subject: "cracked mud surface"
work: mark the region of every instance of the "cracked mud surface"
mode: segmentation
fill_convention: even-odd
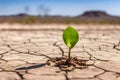
[[[63,42],[62,37],[62,32],[66,25],[41,25],[40,27],[34,26],[30,26],[35,30],[31,31],[33,29],[28,29],[28,26],[22,26],[19,28],[15,29],[9,28],[12,27],[16,27],[13,25],[9,25],[10,27],[6,28],[0,28],[0,80],[120,80],[120,26],[116,25],[104,25],[100,26],[88,25],[76,25],[77,30],[78,30],[80,35],[80,39],[76,46],[72,49],[71,54],[74,57],[78,57],[76,58],[81,59],[90,60],[86,63],[90,65],[88,68],[82,69],[75,69],[71,72],[61,71],[58,67],[50,66],[45,65],[46,61],[52,57],[60,57],[63,55],[67,55],[68,49]],[[5,25],[0,25],[1,26],[7,26]]]

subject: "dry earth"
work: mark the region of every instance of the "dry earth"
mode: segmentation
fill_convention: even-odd
[[[0,80],[120,80],[120,26],[118,25],[74,25],[77,30],[78,30],[80,35],[80,39],[77,45],[72,50],[72,55],[81,59],[85,59],[89,60],[87,64],[92,64],[92,65],[85,69],[75,69],[74,71],[68,72],[62,71],[57,67],[52,66],[52,67],[45,65],[45,63],[49,58],[50,57],[59,57],[63,54],[67,55],[68,50],[66,46],[64,44],[62,38],[62,33],[66,26],[67,25],[57,25],[53,24],[49,25],[17,25],[0,24]]]

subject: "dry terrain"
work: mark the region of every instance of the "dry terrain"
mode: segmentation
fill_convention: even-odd
[[[58,57],[62,55],[63,54],[67,55],[68,49],[65,45],[62,39],[62,33],[64,29],[65,29],[67,25],[48,24],[40,25],[20,25],[16,24],[12,25],[6,24],[0,24],[0,80],[120,80],[120,26],[118,25],[72,25],[79,31],[80,37],[80,39],[77,45],[72,50],[72,54],[70,54],[74,57],[77,57],[81,59],[90,60],[86,63],[88,64],[92,64],[87,68],[83,69],[76,69],[73,71],[69,72],[61,71],[58,67],[50,66],[45,65],[45,62],[51,57]]]

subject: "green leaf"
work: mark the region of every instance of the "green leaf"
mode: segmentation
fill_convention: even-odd
[[[66,28],[63,33],[63,39],[65,43],[69,48],[73,48],[78,41],[79,40],[79,36],[78,32],[72,27],[70,26]]]

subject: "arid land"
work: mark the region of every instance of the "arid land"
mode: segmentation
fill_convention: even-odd
[[[31,25],[9,24],[0,24],[0,80],[120,80],[120,25],[74,25],[76,24],[71,25],[79,31],[80,39],[76,46],[72,49],[72,51],[71,56],[86,60],[88,60],[87,64],[91,64],[88,68],[82,69],[76,69],[73,71],[69,72],[61,71],[58,67],[50,66],[45,65],[46,61],[51,57],[60,57],[62,54],[67,55],[68,49],[64,43],[62,39],[62,35],[63,31],[68,25],[56,24],[47,24]]]

